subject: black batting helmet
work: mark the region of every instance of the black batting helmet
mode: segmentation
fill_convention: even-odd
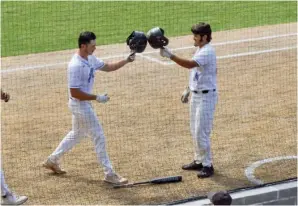
[[[164,31],[163,29],[159,27],[154,27],[156,28],[153,28],[147,32],[147,37],[148,41],[152,48],[157,49],[162,48],[167,45],[168,45],[169,41],[164,35]]]
[[[147,39],[145,34],[144,33],[144,32],[137,31],[133,31],[128,37],[126,43],[127,41],[127,44],[130,48],[133,51],[138,53],[142,53],[145,49],[147,45]]]

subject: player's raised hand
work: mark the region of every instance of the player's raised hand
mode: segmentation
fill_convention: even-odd
[[[126,60],[129,62],[133,62],[135,59],[135,53],[137,53],[132,51],[129,55]]]
[[[171,58],[173,55],[171,51],[169,51],[171,50],[166,47],[160,49],[160,54],[162,57]]]
[[[97,102],[101,103],[105,103],[110,100],[110,98],[106,92],[105,94],[101,95],[97,95],[96,100]]]

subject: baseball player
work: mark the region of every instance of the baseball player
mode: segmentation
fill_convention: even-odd
[[[24,203],[28,200],[28,197],[24,196],[19,196],[15,194],[10,190],[5,182],[4,175],[2,169],[0,170],[1,176],[1,196],[2,198],[1,205],[20,205]],[[2,91],[2,88],[1,90],[1,100],[3,100],[6,102],[8,102],[10,98],[10,95],[7,93]]]
[[[106,150],[105,136],[101,125],[95,113],[91,104],[91,101],[96,101],[99,103],[106,103],[110,99],[107,94],[97,95],[92,94],[92,92],[94,81],[94,71],[100,71],[109,72],[118,70],[129,62],[133,62],[135,58],[135,53],[131,53],[126,59],[113,63],[105,63],[100,59],[95,57],[93,54],[96,48],[96,35],[92,32],[87,31],[80,34],[78,40],[78,44],[79,48],[77,53],[73,55],[71,60],[68,65],[68,77],[69,99],[69,107],[72,113],[72,130],[65,136],[56,149],[47,159],[43,164],[45,168],[49,169],[58,174],[62,174],[67,173],[59,166],[59,160],[61,156],[73,148],[84,136],[90,136],[95,144],[95,149],[98,160],[103,167],[105,176],[104,181],[113,184],[124,184],[128,182],[128,180],[115,173],[112,166]]]
[[[197,175],[200,178],[204,178],[212,176],[214,173],[214,169],[212,163],[212,159],[210,141],[210,134],[212,129],[215,106],[217,102],[217,85],[216,81],[217,75],[216,56],[214,48],[210,44],[211,38],[211,28],[209,24],[205,23],[200,23],[192,26],[191,30],[194,36],[194,46],[199,47],[191,60],[185,59],[173,54],[168,48],[164,48],[160,49],[160,55],[169,58],[179,65],[190,70],[189,81],[189,85],[183,93],[181,99],[182,103],[187,103],[190,94],[192,92],[190,104],[190,123],[191,133],[194,141],[195,151],[194,161],[189,164],[182,166],[182,169],[187,170],[195,170],[199,171]]]

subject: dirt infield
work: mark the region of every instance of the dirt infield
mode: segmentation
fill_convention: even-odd
[[[71,115],[67,106],[67,92],[66,65],[75,50],[55,52],[3,58],[1,62],[2,88],[11,93],[11,101],[6,104],[2,103],[2,163],[8,184],[15,191],[29,196],[28,204],[72,204],[153,204],[181,199],[196,195],[203,195],[210,190],[231,189],[252,185],[245,175],[244,170],[254,162],[268,158],[283,156],[296,155],[296,138],[297,130],[296,123],[297,53],[295,48],[297,44],[297,30],[296,23],[217,32],[212,36],[218,57],[218,84],[219,100],[216,111],[212,140],[215,174],[212,178],[201,180],[197,178],[195,172],[187,172],[180,169],[182,164],[187,163],[193,159],[193,147],[189,129],[189,105],[180,104],[180,95],[188,81],[188,71],[177,66],[163,59],[148,46],[145,53],[138,56],[135,62],[116,72],[107,73],[99,72],[96,76],[94,93],[109,92],[112,101],[105,105],[93,103],[94,107],[101,121],[106,135],[109,155],[117,172],[133,181],[144,180],[162,176],[175,175],[183,175],[183,182],[178,184],[139,187],[115,190],[101,180],[103,176],[102,168],[98,165],[91,140],[86,138],[62,159],[62,165],[69,172],[63,176],[55,176],[42,168],[41,164],[54,149],[71,128]],[[284,179],[297,176],[297,160],[286,160],[263,165],[256,169],[256,177],[266,182]],[[128,52],[128,48],[123,44],[119,45],[98,46],[95,54],[103,58],[108,62],[120,59],[123,54]],[[170,39],[170,48],[177,49],[174,53],[191,58],[195,48],[181,48],[193,46],[192,36],[184,36]]]

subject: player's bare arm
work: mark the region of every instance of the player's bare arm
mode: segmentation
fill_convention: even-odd
[[[75,98],[81,101],[95,100],[100,103],[105,103],[110,100],[110,96],[109,98],[108,94],[98,95],[89,94],[80,90],[80,88],[70,88],[70,91],[71,97]]]
[[[160,55],[162,56],[170,59],[179,65],[185,68],[190,69],[198,66],[197,62],[193,60],[189,60],[178,56],[173,54],[168,48],[165,47],[160,49]]]
[[[70,88],[70,91],[71,97],[78,99],[82,101],[91,100],[96,100],[97,95],[96,97],[96,95],[86,93],[80,90],[80,88]]]
[[[198,65],[196,61],[192,60],[185,59],[175,55],[172,55],[170,59],[179,65],[185,68],[190,69],[196,67],[198,67]]]
[[[103,68],[99,69],[102,71],[108,72],[115,71],[119,69],[128,63],[133,62],[135,59],[135,54],[137,53],[141,53],[145,50],[147,43],[147,38],[145,34],[143,32],[133,31],[129,37],[127,39],[127,45],[130,47],[131,51],[127,58],[118,62],[112,63],[106,63]]]
[[[107,72],[110,72],[115,71],[119,69],[128,63],[128,61],[126,60],[121,60],[121,61],[114,63],[106,63],[104,67],[100,70]]]
[[[104,67],[100,70],[107,72],[115,71],[119,69],[128,63],[133,62],[135,59],[135,54],[134,52],[130,54],[129,55],[126,59],[125,59],[118,62],[112,63],[106,63]]]

